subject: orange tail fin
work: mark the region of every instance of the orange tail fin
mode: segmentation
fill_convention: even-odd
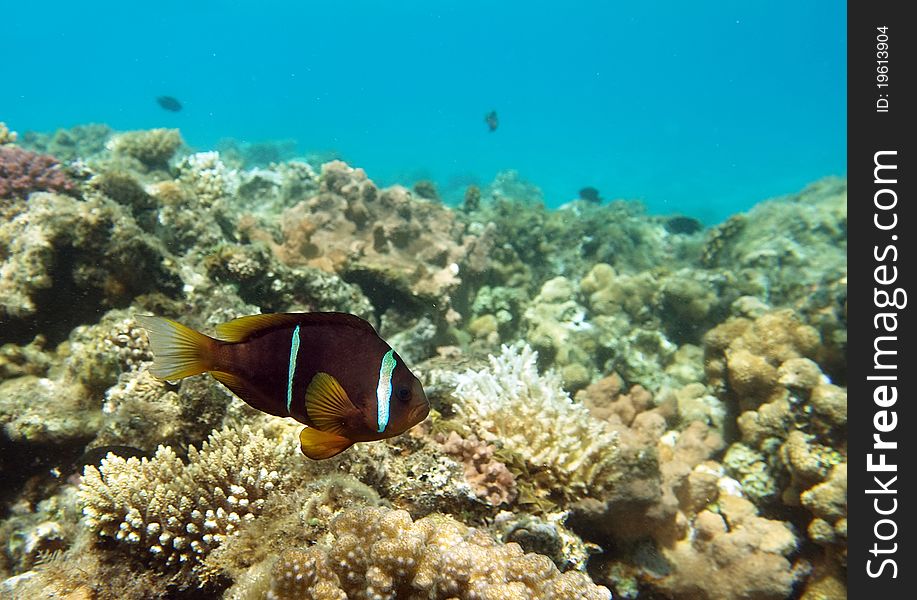
[[[157,378],[174,381],[212,370],[214,352],[218,341],[170,319],[160,317],[140,315],[135,317],[147,331],[154,359],[150,372]]]

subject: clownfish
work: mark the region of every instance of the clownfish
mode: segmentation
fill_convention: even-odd
[[[325,459],[339,454],[356,442],[375,441],[400,435],[427,417],[430,405],[419,379],[409,370],[404,361],[376,332],[371,324],[355,315],[333,312],[265,314],[242,317],[217,326],[215,339],[169,319],[153,316],[137,316],[138,320],[147,331],[154,358],[150,371],[158,379],[173,381],[207,372],[249,405],[268,414],[292,418],[306,425],[299,436],[302,452],[311,459]]]

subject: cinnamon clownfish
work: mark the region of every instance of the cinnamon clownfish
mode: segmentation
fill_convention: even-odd
[[[347,313],[318,312],[265,314],[242,317],[217,326],[215,339],[169,319],[152,316],[136,317],[148,332],[154,359],[150,372],[159,379],[174,381],[207,372],[252,407],[273,415],[293,418],[307,426],[300,434],[302,452],[311,459],[325,459],[337,455],[356,442],[375,441],[399,435],[428,417],[430,405],[420,382],[407,367],[403,359],[381,338],[367,321]]]

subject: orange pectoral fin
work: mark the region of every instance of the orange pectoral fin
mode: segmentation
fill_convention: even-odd
[[[338,380],[334,377],[327,373],[319,372],[312,379],[306,391],[305,409],[311,423],[314,427],[324,432],[340,435],[345,432],[345,424],[350,416],[358,412]]]
[[[330,458],[342,452],[354,444],[352,440],[346,438],[310,427],[305,427],[300,434],[301,449],[304,455],[314,460],[321,460]]]

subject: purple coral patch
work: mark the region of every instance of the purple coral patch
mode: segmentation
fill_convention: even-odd
[[[0,146],[0,198],[27,199],[32,192],[41,191],[53,191],[67,193],[72,193],[75,189],[75,184],[61,168],[57,160],[53,156],[40,154],[12,146]]]

